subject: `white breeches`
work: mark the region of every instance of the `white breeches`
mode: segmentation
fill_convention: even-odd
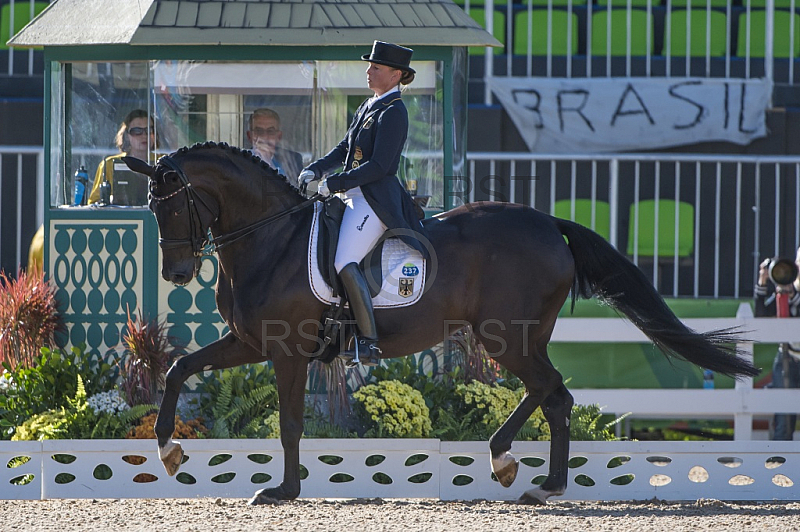
[[[356,187],[345,192],[343,197],[346,207],[340,230],[338,246],[335,259],[335,268],[338,274],[348,264],[352,262],[359,263],[376,244],[387,228],[370,207],[360,188]]]

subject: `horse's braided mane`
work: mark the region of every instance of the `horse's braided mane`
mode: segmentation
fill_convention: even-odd
[[[257,155],[250,150],[246,150],[223,142],[205,141],[207,142],[197,143],[189,147],[185,146],[179,149],[171,155],[178,154],[186,154],[190,152],[202,150],[218,148],[232,153],[232,154],[241,156],[260,166],[263,170],[267,171],[270,175],[279,177],[293,190],[299,194],[301,193],[298,187],[286,176],[277,172],[276,170]]]

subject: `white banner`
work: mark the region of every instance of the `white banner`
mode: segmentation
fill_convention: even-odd
[[[671,78],[489,78],[489,86],[514,122],[530,150],[542,153],[627,151],[659,148],[713,141],[725,141],[744,145],[767,134],[765,114],[772,92],[772,84],[761,79]]]

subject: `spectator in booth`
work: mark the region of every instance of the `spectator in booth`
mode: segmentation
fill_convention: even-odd
[[[250,116],[248,122],[247,138],[251,145],[253,152],[283,175],[295,182],[303,166],[300,153],[286,149],[280,144],[283,135],[280,117],[274,110],[266,108],[258,108]]]
[[[114,169],[115,163],[123,164],[120,159],[125,156],[132,156],[148,162],[157,147],[157,142],[155,130],[155,122],[152,117],[148,119],[147,111],[140,109],[134,109],[128,113],[122,122],[115,138],[115,143],[120,153],[105,158],[98,166],[88,201],[89,205],[97,203],[101,200],[101,185],[104,181],[108,181],[111,195],[114,195]],[[147,181],[142,181],[145,199],[147,192]]]
[[[757,283],[754,290],[755,302],[755,317],[777,316],[777,308],[775,295],[777,290],[781,290],[789,295],[789,317],[794,318],[800,317],[800,275],[791,284],[777,286],[773,285],[769,278],[769,266],[772,259],[767,259],[761,263]],[[800,343],[789,343],[785,361],[783,352],[779,350],[773,362],[771,388],[800,388]],[[776,413],[773,420],[772,440],[792,440],[796,425],[797,417],[796,413]],[[798,248],[795,262],[800,268],[800,248]],[[784,372],[785,364],[789,372]]]

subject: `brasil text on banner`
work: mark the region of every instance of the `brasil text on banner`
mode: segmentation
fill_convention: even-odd
[[[772,83],[759,79],[657,78],[576,78],[564,79],[522,78],[490,78],[488,82],[493,92],[514,122],[530,150],[542,153],[587,152],[617,152],[668,147],[712,141],[726,141],[743,145],[766,135],[766,112],[772,92]]]

